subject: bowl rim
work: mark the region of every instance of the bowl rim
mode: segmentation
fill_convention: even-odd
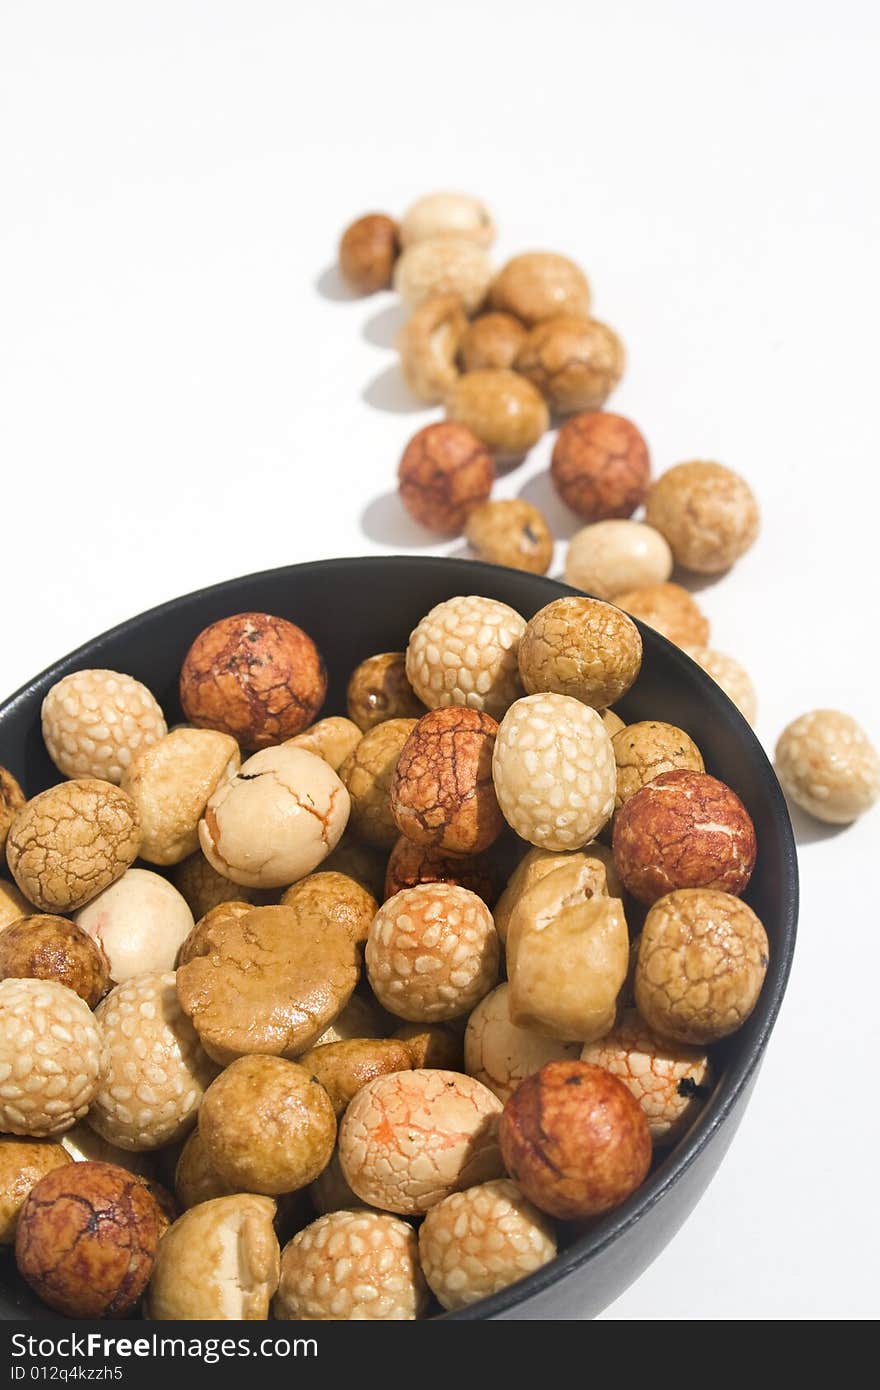
[[[668,660],[702,689],[709,703],[720,704],[722,714],[751,742],[767,776],[769,799],[779,828],[781,875],[791,885],[778,925],[782,942],[771,958],[771,969],[756,1007],[761,1016],[760,1032],[747,1052],[729,1063],[703,1114],[663,1160],[662,1164],[621,1207],[601,1218],[593,1229],[576,1237],[554,1260],[525,1278],[467,1308],[439,1314],[434,1320],[493,1320],[511,1313],[520,1305],[584,1268],[660,1202],[699,1158],[737,1104],[758,1070],[780,1010],[790,974],[797,933],[799,890],[796,846],[787,804],[768,755],[744,716],[715,682],[686,652],[637,619],[633,619],[647,645],[660,643]],[[50,679],[57,679],[96,644],[130,632],[190,602],[262,581],[297,577],[308,572],[340,573],[363,568],[436,569],[439,574],[454,571],[461,575],[460,593],[480,593],[479,580],[496,578],[500,567],[460,557],[428,555],[373,555],[322,559],[275,567],[225,579],[171,598],[122,621],[85,642],[35,675],[0,703],[0,718]],[[546,590],[548,602],[564,596],[589,596],[563,582],[546,576],[510,571]]]

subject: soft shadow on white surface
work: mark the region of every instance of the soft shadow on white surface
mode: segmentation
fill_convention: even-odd
[[[436,547],[438,542],[437,536],[419,525],[407,514],[396,491],[391,491],[375,498],[366,506],[361,516],[361,525],[365,536],[370,540],[381,545],[407,549]]]
[[[493,460],[496,477],[503,478],[515,473],[528,461],[528,454],[521,457],[508,458],[493,456]]]
[[[398,364],[395,362],[384,369],[368,383],[362,392],[362,399],[373,408],[395,414],[413,414],[425,411],[425,404],[411,394],[402,378]]]
[[[519,496],[537,508],[544,516],[555,539],[570,539],[584,524],[559,498],[554,488],[548,471],[544,471],[528,479],[519,490]]]
[[[315,288],[324,299],[337,302],[350,302],[364,297],[347,284],[340,274],[336,264],[332,263],[325,268],[315,280]]]
[[[367,342],[375,346],[388,349],[395,349],[397,336],[408,316],[403,307],[397,301],[387,305],[367,320],[363,328],[363,335]]]
[[[676,567],[673,573],[672,578],[675,582],[686,589],[691,593],[696,594],[705,590],[724,580],[730,571],[726,571],[716,574],[699,574]]]
[[[799,847],[836,838],[851,828],[845,824],[832,824],[820,821],[795,804],[790,798],[786,798],[796,842]]]

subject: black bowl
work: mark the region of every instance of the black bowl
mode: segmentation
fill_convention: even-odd
[[[599,1312],[632,1283],[677,1230],[700,1197],[724,1155],[742,1115],[784,994],[795,944],[798,888],[795,846],[786,806],[772,768],[749,726],[718,686],[680,650],[643,625],[644,661],[638,683],[619,707],[628,719],[658,718],[683,726],[701,747],[709,770],[733,787],[745,802],[756,825],[760,854],[746,897],[765,924],[770,942],[770,967],[757,1007],[745,1026],[718,1051],[718,1082],[699,1119],[673,1150],[660,1160],[645,1183],[618,1211],[574,1233],[553,1264],[469,1310],[443,1316],[464,1319],[582,1318]],[[552,599],[574,591],[549,579],[461,560],[395,557],[346,559],[304,564],[232,580],[175,600],[132,619],[88,643],[34,679],[0,707],[0,758],[31,796],[59,779],[40,738],[40,706],[47,689],[64,674],[86,667],[110,668],[133,674],[152,689],[172,723],[179,715],[177,680],[182,659],[197,632],[215,619],[244,610],[267,611],[295,620],[315,638],[328,664],[329,692],[324,714],[344,711],[346,680],[357,662],[376,651],[402,649],[413,626],[435,604],[457,594],[478,593],[504,601],[528,618]],[[7,1318],[50,1316],[22,1284],[8,1256],[1,1271],[0,1315]]]

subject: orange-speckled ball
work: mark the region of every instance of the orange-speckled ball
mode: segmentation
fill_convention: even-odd
[[[470,511],[489,497],[495,474],[494,466],[489,452],[469,427],[456,421],[448,420],[429,425],[418,431],[408,443],[399,464],[398,485],[401,501],[413,518],[422,525],[439,533],[453,535],[462,531]]]
[[[473,893],[450,883],[427,883],[402,891],[386,901],[371,924],[365,950],[365,963],[369,984],[380,1005],[398,1018],[414,1022],[441,1022],[464,1016],[494,987],[498,977],[500,944],[489,908]]]
[[[20,1213],[15,1250],[19,1270],[34,1292],[55,1311],[76,1318],[123,1317],[135,1307],[149,1280],[164,1222],[155,1198],[141,1178],[125,1169],[103,1162],[77,1162],[52,1170],[33,1187]]]
[[[502,1105],[489,1089],[470,1077],[449,1071],[419,1069],[378,1077],[364,1085],[350,1103],[340,1126],[339,1153],[343,1175],[358,1198],[369,1205],[403,1215],[420,1215],[452,1193],[501,1176],[503,1171],[498,1144],[498,1121]]]
[[[602,1067],[620,1079],[642,1107],[648,1121],[652,1139],[655,1145],[674,1143],[688,1127],[711,1092],[712,1077],[708,1056],[704,1050],[661,1038],[651,1032],[634,1007],[623,1011],[610,1034],[582,1048],[581,1060]]]
[[[416,723],[400,753],[390,792],[392,814],[400,832],[419,845],[435,846],[453,854],[476,854],[488,848],[501,833],[504,823],[492,779],[492,760],[498,726],[497,720],[482,711],[460,706],[446,706],[429,712]]]
[[[650,476],[650,458],[647,445],[639,429],[624,416],[602,411],[591,411],[574,415],[561,426],[554,448],[551,463],[551,477],[560,498],[586,522],[629,518],[645,498]]]
[[[578,1060],[561,1060],[548,1062],[519,1085],[505,1105],[500,1124],[501,1149],[505,1165],[528,1199],[540,1209],[563,1220],[597,1216],[621,1204],[644,1180],[651,1162],[651,1141],[647,1119],[636,1099],[619,1079],[603,1069]]]
[[[619,809],[614,822],[613,847],[615,865],[626,889],[641,902],[651,904],[675,889],[707,887],[738,895],[747,887],[758,852],[754,825],[742,801],[727,785],[706,773],[677,769],[661,774],[629,798]]]
[[[491,908],[498,892],[498,871],[494,860],[486,853],[471,855],[452,855],[436,847],[419,845],[402,835],[394,846],[387,865],[385,883],[385,898],[423,883],[452,883],[475,893]]]
[[[265,613],[247,612],[219,620],[201,631],[188,651],[180,675],[180,699],[186,718],[197,727],[214,729],[232,735],[245,749],[258,749],[285,742],[313,723],[326,697],[327,679],[323,660],[311,637],[293,623]]]

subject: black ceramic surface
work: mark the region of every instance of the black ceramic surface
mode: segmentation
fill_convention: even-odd
[[[627,719],[658,718],[684,726],[702,750],[709,770],[737,790],[755,821],[759,847],[758,863],[746,896],[767,927],[771,962],[759,1003],[745,1027],[720,1050],[717,1084],[699,1119],[672,1152],[659,1160],[646,1183],[619,1209],[575,1234],[554,1263],[512,1288],[452,1317],[459,1319],[581,1318],[600,1312],[637,1277],[681,1225],[717,1169],[739,1122],[783,997],[795,943],[798,884],[794,842],[785,803],[768,760],[745,720],[718,687],[683,652],[643,625],[644,659],[639,681],[619,707]],[[60,779],[42,744],[39,707],[48,687],[68,672],[86,667],[104,667],[130,673],[152,688],[171,723],[180,717],[176,681],[184,654],[198,631],[215,619],[245,610],[265,610],[300,623],[315,639],[328,664],[329,692],[324,714],[344,712],[346,683],[353,666],[374,652],[404,648],[410,630],[433,605],[456,594],[477,593],[503,600],[528,618],[551,599],[573,591],[549,579],[461,560],[397,557],[334,560],[288,567],[230,581],[178,599],[135,618],[86,644],[29,683],[0,707],[0,762],[12,770],[30,796]],[[0,1265],[0,1315],[7,1318],[51,1316],[19,1281],[8,1252]]]

